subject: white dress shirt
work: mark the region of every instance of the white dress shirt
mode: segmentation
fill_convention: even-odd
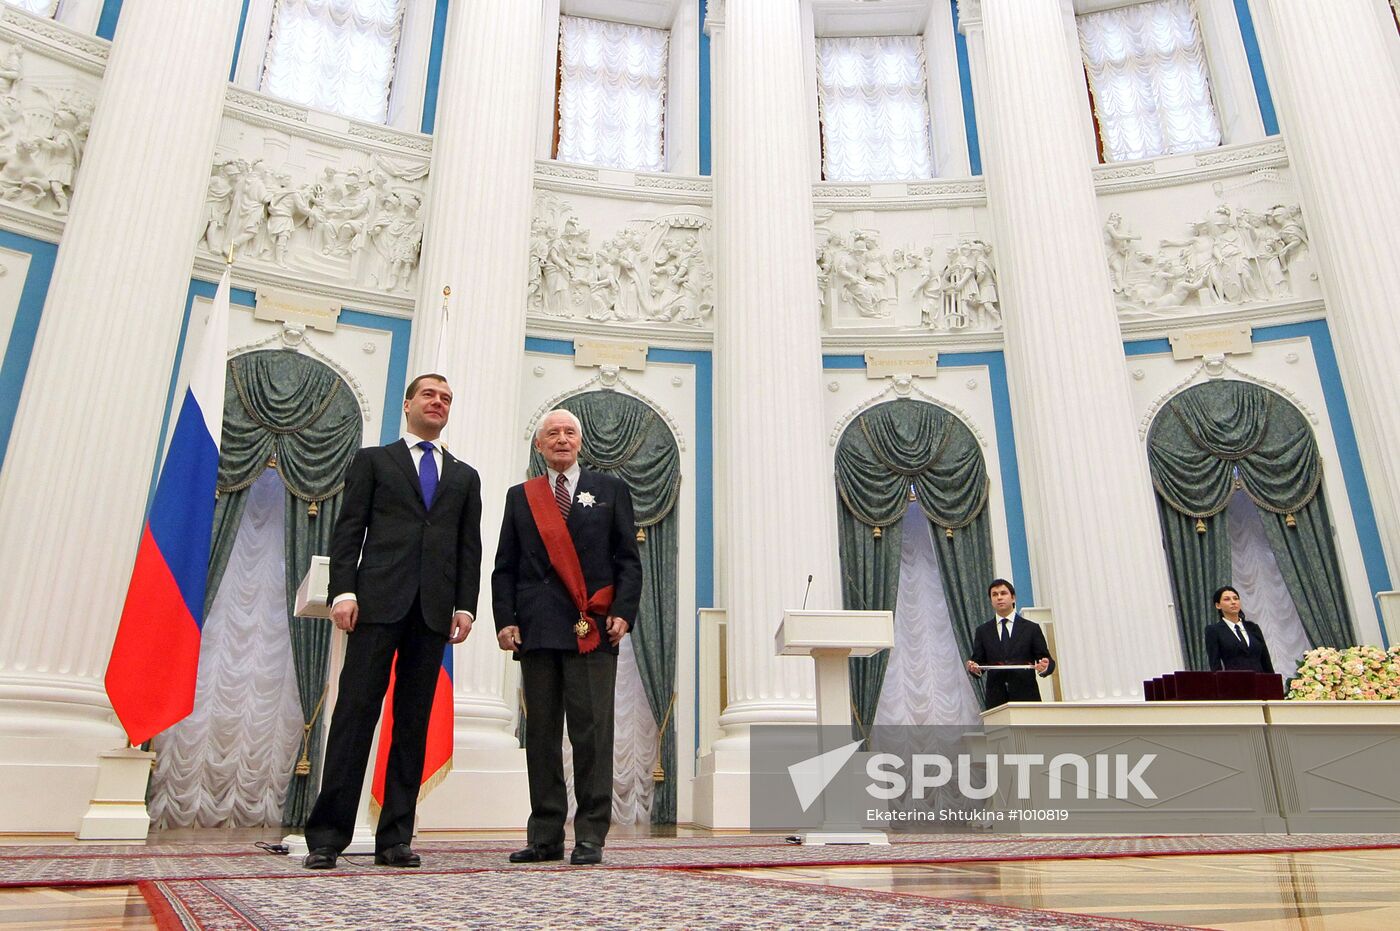
[[[571,502],[576,498],[581,472],[581,468],[576,461],[569,469],[564,472],[565,482]],[[560,473],[551,468],[547,468],[547,474],[551,490],[553,491]]]
[[[1006,621],[1006,639],[1009,640],[1013,635],[1015,627],[1015,614],[1014,613],[1004,618],[998,615],[995,619],[997,637],[999,641],[1002,636],[1002,622]]]
[[[1226,620],[1227,625],[1231,628],[1231,633],[1239,639],[1241,636],[1246,647],[1250,642],[1247,630],[1244,626],[1243,621],[1233,622]]]

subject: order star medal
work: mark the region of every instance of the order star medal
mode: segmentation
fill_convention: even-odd
[[[588,635],[590,628],[589,620],[585,616],[581,615],[579,619],[574,626],[574,631],[577,638],[582,638]]]
[[[584,491],[579,493],[577,497],[578,502],[585,507],[591,507],[596,503],[596,499],[591,492]]]

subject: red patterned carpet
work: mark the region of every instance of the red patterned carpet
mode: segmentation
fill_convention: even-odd
[[[568,871],[491,870],[463,875],[425,873],[301,877],[147,882],[141,884],[162,931],[235,931],[316,928],[331,931],[366,928],[427,930],[480,928],[545,929],[582,928],[633,931],[682,928],[731,929],[788,929],[806,927],[874,929],[909,927],[955,931],[1025,931],[1054,928],[1075,931],[1137,931],[1174,926],[985,905],[975,903],[672,870],[576,868]]]
[[[1400,847],[1400,835],[1265,835],[1122,837],[1002,836],[972,835],[902,836],[888,847],[808,847],[785,844],[781,838],[768,836],[619,840],[607,846],[605,867],[589,869],[590,874],[636,869],[689,870],[721,868],[963,862],[1277,852]],[[0,886],[104,885],[152,880],[208,880],[307,877],[297,858],[269,854],[252,847],[159,845],[150,847],[65,845],[0,847]],[[508,866],[505,855],[518,844],[502,841],[420,842],[416,847],[424,857],[423,873],[469,873],[487,871],[511,873],[578,871],[559,864]],[[380,875],[367,856],[343,858],[339,868],[321,876]]]

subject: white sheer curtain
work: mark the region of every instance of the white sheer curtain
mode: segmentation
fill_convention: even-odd
[[[977,723],[980,709],[958,651],[929,523],[916,503],[911,503],[902,524],[901,563],[895,621],[895,640],[875,716],[875,725],[964,725]]]
[[[868,181],[924,179],[932,177],[931,137],[923,38],[918,36],[819,38],[817,42],[817,83],[823,150],[823,177],[833,181]]]
[[[194,710],[191,715],[153,739],[157,757],[152,779],[151,818],[156,827],[242,827],[280,824],[286,788],[301,745],[302,720],[287,624],[284,566],[284,489],[276,473],[268,469],[253,485],[223,580],[202,630]]]
[[[1236,490],[1227,505],[1227,524],[1230,543],[1232,584],[1239,589],[1246,617],[1260,625],[1276,672],[1290,679],[1295,674],[1299,659],[1311,647],[1294,604],[1279,570],[1274,553],[1267,539],[1259,510],[1242,490]]]
[[[1223,139],[1212,99],[1203,43],[1191,0],[1155,0],[1077,17],[1078,30],[1107,161],[1148,158],[1216,147]]]
[[[560,160],[620,169],[647,171],[664,171],[664,122],[669,31],[571,16],[560,16],[559,138],[557,156]]]
[[[308,106],[371,122],[385,122],[403,18],[404,0],[277,0],[260,90]]]
[[[7,3],[34,14],[45,17],[52,18],[57,10],[58,0],[3,0]]]

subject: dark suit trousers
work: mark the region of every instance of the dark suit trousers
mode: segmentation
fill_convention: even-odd
[[[541,648],[520,655],[526,714],[526,753],[531,809],[526,838],[533,844],[562,844],[568,805],[562,755],[562,736],[566,720],[573,754],[575,796],[578,806],[574,821],[575,840],[603,845],[610,826],[613,776],[614,698],[617,656],[600,649],[587,654]]]
[[[429,630],[422,619],[420,606],[416,598],[407,615],[394,624],[366,624],[362,618],[348,638],[337,700],[328,737],[320,792],[304,833],[309,848],[328,847],[340,852],[350,843],[369,755],[395,656],[398,652],[393,710],[392,744],[387,765],[383,806],[376,833],[376,850],[411,841],[423,768],[428,721],[447,637]]]

